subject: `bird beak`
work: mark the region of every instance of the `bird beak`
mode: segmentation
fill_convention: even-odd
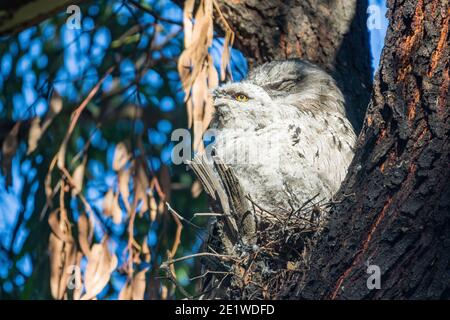
[[[216,111],[226,109],[224,108],[229,108],[229,107],[226,100],[222,98],[216,98],[214,99],[214,103],[213,105],[216,110]]]

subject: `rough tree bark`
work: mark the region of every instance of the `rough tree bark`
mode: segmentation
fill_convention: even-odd
[[[335,207],[334,216],[329,225],[329,231],[321,240],[312,258],[313,269],[308,275],[306,281],[287,293],[290,298],[370,299],[427,299],[450,298],[450,140],[450,113],[448,101],[449,75],[449,58],[448,31],[450,12],[448,1],[407,0],[401,2],[390,0],[388,14],[390,25],[386,38],[380,69],[376,76],[371,102],[358,143],[356,155],[339,195],[354,195],[349,197],[342,197],[342,202]],[[367,264],[380,266],[381,274],[381,290],[367,290]]]
[[[357,145],[356,155],[343,186],[337,196],[338,204],[333,207],[332,219],[312,255],[311,269],[304,278],[286,280],[284,298],[354,299],[373,298],[450,298],[450,158],[449,137],[450,131],[448,98],[449,76],[449,54],[448,41],[449,5],[447,0],[408,0],[399,2],[390,0],[388,4],[389,30],[387,34],[380,69],[376,76],[370,105]],[[341,5],[312,1],[219,1],[223,11],[236,33],[239,47],[252,62],[295,56],[305,57],[333,72],[349,100],[350,116],[357,122],[366,105],[364,98],[368,87],[368,54],[364,29],[365,5],[358,4],[351,14],[341,7],[352,8],[352,1]],[[367,286],[369,264],[379,266],[381,273],[381,290],[369,290]]]

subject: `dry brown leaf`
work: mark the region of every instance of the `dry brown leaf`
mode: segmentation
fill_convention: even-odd
[[[193,12],[195,1],[196,0],[186,0],[184,3],[183,14],[184,36],[184,44],[186,48],[189,47],[192,42],[192,31],[193,23],[192,25]]]
[[[129,189],[130,175],[130,170],[128,169],[121,169],[118,174],[119,188],[119,192],[125,205],[125,207],[128,211],[130,210],[129,197],[130,193]]]
[[[63,102],[61,97],[57,91],[53,91],[52,100],[51,98],[50,107],[50,112],[53,114],[59,114],[61,111],[63,106]]]
[[[208,53],[208,51],[203,49],[209,47],[208,43],[211,42],[204,36],[208,34],[208,21],[199,19],[199,23],[195,25],[199,27],[198,29],[194,27],[194,34],[200,34],[201,36],[191,44],[191,50],[187,53],[191,55],[191,71],[190,75],[188,79],[186,79],[185,88],[190,91],[194,81],[195,81],[202,70]]]
[[[185,100],[187,101],[189,99],[190,91],[190,81],[191,67],[191,63],[190,50],[186,49],[180,55],[178,59],[178,63],[177,67],[181,82],[184,90],[186,94]]]
[[[142,202],[139,212],[140,217],[142,217],[146,211],[147,212],[149,209],[149,202],[148,197],[145,197],[140,200],[142,200],[141,204]]]
[[[63,107],[63,102],[61,96],[55,91],[53,91],[53,94],[50,102],[50,106],[49,110],[45,116],[44,120],[42,124],[42,132],[46,131],[46,130],[53,120],[61,111]]]
[[[139,255],[140,254],[133,254],[133,257],[132,262],[136,265],[138,265],[142,263],[142,261]],[[134,238],[133,241],[135,241]]]
[[[113,200],[112,216],[114,225],[115,224],[120,224],[122,220],[122,211],[119,204],[119,193],[116,193]]]
[[[61,241],[68,242],[73,242],[73,239],[71,235],[67,230],[69,230],[69,222],[58,218],[58,212],[61,210],[59,209],[56,210],[50,213],[48,220],[49,225],[51,229],[55,236],[59,238]]]
[[[153,195],[151,193],[149,197],[150,209],[150,220],[153,221],[156,219],[158,206],[157,205],[156,201]]]
[[[131,280],[130,282],[128,278],[126,282],[124,285],[119,294],[119,300],[131,300],[132,298],[132,291]]]
[[[72,190],[71,191],[72,197],[73,197],[80,193],[82,189],[85,167],[85,163],[84,161],[78,165],[75,169],[72,177],[74,185]]]
[[[212,56],[208,54],[208,63],[207,67],[208,73],[208,88],[211,89],[215,88],[216,87],[219,85],[219,81],[218,74],[213,62]]]
[[[137,162],[137,164],[136,171],[137,169],[136,175],[134,179],[135,186],[135,190],[136,204],[138,201],[142,201],[142,204],[139,212],[141,216],[149,209],[148,202],[148,198],[147,191],[149,187],[149,182],[144,166],[141,162]]]
[[[226,68],[230,59],[230,50],[228,44],[229,40],[227,36],[224,41],[222,57],[220,74],[221,76],[221,80],[224,81],[226,76]]]
[[[63,244],[64,242],[57,237],[51,232],[49,239],[49,246],[50,268],[50,285],[52,297],[55,299],[60,299],[59,294],[59,286],[63,271],[63,263],[62,258]]]
[[[82,291],[82,287],[81,268],[81,260],[83,256],[83,252],[77,252],[76,264],[75,273],[75,287],[73,291],[73,299],[75,300],[79,300],[81,296]]]
[[[112,188],[110,188],[105,195],[103,201],[103,211],[104,215],[108,217],[112,217],[114,223],[116,224],[120,224],[122,219],[122,211],[120,207],[119,200],[119,193],[114,193]]]
[[[206,131],[210,124],[213,118],[214,113],[215,109],[214,111],[213,101],[212,98],[208,97],[207,99],[206,97],[204,115],[202,125],[202,133],[204,133]]]
[[[209,44],[208,38],[210,35],[209,31],[212,20],[207,9],[208,5],[212,0],[201,0],[196,12],[194,20],[195,22],[193,26],[193,32],[191,46],[195,43],[199,43],[207,45]],[[205,47],[192,47],[195,49],[194,54],[200,55],[205,51]]]
[[[107,284],[109,282],[112,271],[117,267],[117,257],[113,254],[112,256],[109,252],[105,239],[101,244],[94,244],[88,257],[88,261],[85,273],[85,283],[86,293],[80,298],[83,300],[89,300],[95,298],[97,294],[99,294]]]
[[[103,214],[106,216],[112,216],[114,204],[114,193],[112,188],[110,188],[105,195],[103,201]]]
[[[200,146],[200,142],[202,141],[203,127],[203,120],[207,95],[208,88],[207,87],[207,80],[206,76],[207,74],[205,68],[203,69],[196,78],[192,88],[193,111],[194,131],[194,135],[193,146],[196,151]]]
[[[119,300],[143,300],[145,292],[146,284],[146,273],[149,268],[145,268],[135,274],[131,280],[128,278],[125,284],[121,290],[119,294]]]
[[[90,227],[88,218],[85,214],[81,214],[78,219],[78,241],[80,245],[80,247],[84,255],[89,256],[90,252],[89,230]]]
[[[160,201],[158,204],[158,208],[157,210],[158,214],[160,214],[161,215],[166,213],[167,212],[167,208],[164,202]]]
[[[209,126],[212,120],[215,110],[213,104],[213,99],[210,94],[206,94],[204,98],[205,99],[205,103],[203,121],[202,132],[205,132]],[[208,57],[209,62],[207,67],[208,77],[208,92],[217,87],[219,83],[217,70],[214,66],[212,58],[209,54]]]
[[[67,141],[63,141],[57,154],[57,164],[58,168],[62,169],[65,168],[65,159],[67,147],[68,138]]]
[[[118,171],[124,167],[128,160],[129,160],[130,156],[127,149],[125,143],[121,142],[117,144],[115,149],[112,167],[114,171]]]
[[[53,191],[51,184],[52,180],[50,169],[46,176],[44,184],[44,187],[47,201],[50,205],[52,203],[52,199]]]
[[[136,171],[136,175],[134,181],[136,185],[136,190],[138,194],[138,199],[141,199],[145,197],[147,190],[149,186],[149,180],[146,173],[145,168],[141,161],[137,163]]]
[[[67,298],[67,287],[71,273],[69,268],[76,264],[77,250],[71,234],[70,225],[66,219],[67,219],[65,212],[61,212],[59,221],[55,212],[52,212],[49,222],[53,232],[50,234],[49,241],[50,273],[50,282],[51,292],[54,299],[60,299]]]
[[[147,241],[148,241],[147,236],[145,236],[141,246],[142,250],[141,252],[143,256],[145,262],[150,263],[151,259],[151,255],[149,247]]]
[[[148,270],[148,268],[144,268],[144,269],[138,272],[137,273],[133,278],[132,285],[132,299],[135,300],[143,300],[144,298],[146,283],[146,273]]]
[[[221,65],[221,77],[224,81],[227,67],[230,60],[230,48],[234,40],[234,34],[222,14],[219,7],[214,0],[199,0],[194,20],[193,15],[195,0],[190,0],[184,2],[184,13],[183,17],[184,31],[184,39],[185,49],[181,54],[178,61],[178,70],[185,95],[185,99],[188,117],[188,127],[193,128],[194,134],[193,145],[194,151],[202,152],[204,148],[202,141],[202,135],[209,125],[214,111],[212,100],[207,90],[218,86],[218,75],[215,69],[212,58],[208,52],[213,42],[213,7],[219,15],[221,26],[225,31],[225,39],[223,45],[223,51]]]
[[[28,136],[28,144],[27,155],[31,154],[37,147],[43,131],[42,130],[40,124],[40,119],[39,117],[35,117],[32,121]]]
[[[197,198],[201,193],[203,189],[201,183],[200,184],[199,180],[195,180],[191,187],[191,194],[193,198]]]
[[[223,15],[217,3],[213,0],[213,5],[219,16],[219,22],[222,28],[225,32],[225,36],[223,45],[223,49],[221,63],[221,81],[225,80],[226,70],[230,63],[230,50],[234,42],[234,33]],[[231,72],[230,75],[231,77]]]
[[[176,231],[174,237],[174,241],[172,247],[170,251],[168,251],[168,258],[170,259],[174,258],[177,251],[178,247],[181,242],[181,234],[183,227],[183,226],[180,220],[177,215],[176,215],[174,210],[170,210],[170,211],[175,222],[177,226]],[[173,264],[171,264],[170,267],[173,268]],[[174,269],[173,272],[175,274]]]
[[[168,296],[168,290],[167,286],[163,285],[161,287],[161,298],[162,300],[166,300]]]
[[[192,128],[193,122],[193,106],[191,98],[186,101],[186,105],[188,120],[188,128]]]

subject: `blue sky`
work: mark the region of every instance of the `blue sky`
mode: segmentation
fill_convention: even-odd
[[[369,30],[370,34],[370,45],[372,57],[372,67],[375,71],[378,67],[380,59],[381,53],[384,43],[384,39],[386,32],[388,24],[386,17],[386,4],[385,0],[369,0],[369,5],[367,11],[369,17],[367,22],[367,26]]]

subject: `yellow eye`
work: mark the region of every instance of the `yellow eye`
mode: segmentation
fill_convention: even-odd
[[[249,100],[248,96],[247,96],[243,94],[236,94],[235,96],[235,100],[239,101],[240,102],[247,102]]]

